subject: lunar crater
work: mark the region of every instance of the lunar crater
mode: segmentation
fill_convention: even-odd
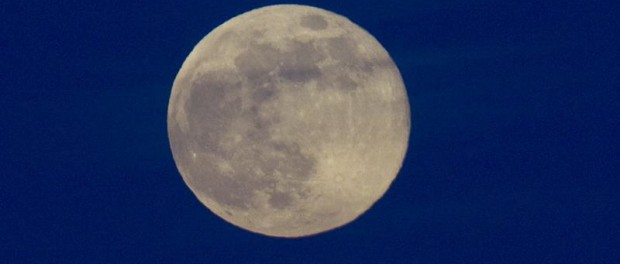
[[[322,30],[327,28],[328,24],[328,23],[322,16],[318,15],[308,15],[301,17],[300,25],[303,27],[309,28],[313,30]]]

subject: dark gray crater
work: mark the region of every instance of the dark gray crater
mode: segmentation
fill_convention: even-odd
[[[313,30],[322,30],[327,28],[328,24],[327,22],[322,16],[318,15],[309,15],[301,17],[300,25],[303,27],[309,28]]]

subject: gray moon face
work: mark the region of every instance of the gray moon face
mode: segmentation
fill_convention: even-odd
[[[177,167],[185,182],[201,202],[218,216],[235,225],[253,232],[280,237],[299,237],[324,232],[351,222],[371,207],[386,191],[398,173],[407,149],[410,126],[409,102],[400,74],[387,52],[371,35],[344,17],[318,8],[295,5],[277,5],[257,9],[234,18],[217,27],[199,42],[184,62],[174,82],[168,107],[168,131],[171,148]]]

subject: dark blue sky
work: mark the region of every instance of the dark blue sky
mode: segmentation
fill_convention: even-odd
[[[372,33],[390,53],[400,69],[409,93],[413,118],[409,150],[400,174],[384,197],[372,209],[351,224],[331,232],[298,240],[276,239],[253,234],[226,223],[203,207],[183,182],[174,165],[166,133],[166,110],[172,82],[185,57],[202,37],[225,20],[250,9],[280,2],[262,1],[3,1],[0,5],[0,249],[0,260],[4,263],[457,263],[620,263],[620,177],[620,10],[614,1],[512,1],[502,0],[370,1],[308,1],[295,3],[312,5],[343,14]]]

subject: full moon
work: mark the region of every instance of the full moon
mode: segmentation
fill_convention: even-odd
[[[410,129],[409,101],[400,73],[388,53],[373,36],[343,16],[319,8],[297,5],[275,5],[256,9],[233,18],[214,29],[199,42],[185,60],[174,81],[169,102],[167,119],[169,140],[175,163],[184,181],[199,200],[214,213],[228,222],[249,231],[275,237],[302,237],[331,230],[351,222],[370,208],[387,190],[399,172],[407,149]]]

